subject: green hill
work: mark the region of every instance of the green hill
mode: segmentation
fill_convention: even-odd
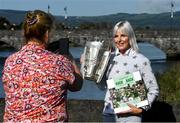
[[[23,21],[25,13],[26,13],[26,11],[12,10],[6,10],[0,9],[0,16],[3,17],[4,17],[12,23],[19,24]]]
[[[144,13],[140,14],[136,14],[120,13],[108,15],[98,16],[69,16],[67,20],[67,23],[71,26],[78,26],[83,23],[88,22],[96,23],[105,22],[110,23],[114,25],[116,23],[121,20],[127,20],[131,22],[133,26],[142,27],[146,27],[165,28],[170,28],[172,24],[174,28],[180,28],[180,12],[176,12],[174,13],[174,17],[172,20],[170,17],[170,12],[166,12],[168,13],[150,14]],[[15,23],[18,24],[22,22],[26,11],[10,10],[4,10],[0,9],[0,16],[7,18],[11,23]],[[64,22],[65,20],[63,16],[55,16],[55,18],[59,21]]]

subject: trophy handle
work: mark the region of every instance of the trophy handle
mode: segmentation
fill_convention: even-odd
[[[98,68],[96,72],[97,79],[96,83],[100,83],[104,74],[105,74],[106,69],[109,62],[109,61],[111,54],[111,50],[107,51],[105,51],[103,55]]]
[[[85,56],[86,48],[85,46],[83,54],[81,56],[80,60],[83,60],[81,61],[83,62],[79,61],[81,62],[81,68],[80,69],[83,79],[85,79]],[[84,58],[82,58],[82,57],[83,57]]]

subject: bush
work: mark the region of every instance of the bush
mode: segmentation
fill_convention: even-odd
[[[157,80],[159,84],[160,89],[160,93],[159,100],[165,101],[168,102],[179,102],[180,100],[180,63],[175,63],[177,64],[172,65],[172,67],[166,72],[161,75],[157,75]]]

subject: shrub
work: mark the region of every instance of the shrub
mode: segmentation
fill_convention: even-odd
[[[172,65],[172,67],[166,72],[161,75],[157,75],[157,80],[159,84],[160,89],[160,93],[159,100],[165,101],[168,102],[179,102],[180,100],[180,63],[175,63],[177,64]]]

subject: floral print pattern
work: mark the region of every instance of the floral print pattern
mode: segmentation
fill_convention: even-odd
[[[4,88],[6,96],[5,98],[6,102],[4,117],[4,122],[38,122],[67,121],[68,118],[66,110],[67,90],[68,84],[73,84],[75,78],[74,74],[74,70],[70,61],[62,55],[58,55],[46,50],[44,46],[33,43],[30,43],[22,47],[20,51],[8,57],[5,63],[2,80],[3,80]]]

